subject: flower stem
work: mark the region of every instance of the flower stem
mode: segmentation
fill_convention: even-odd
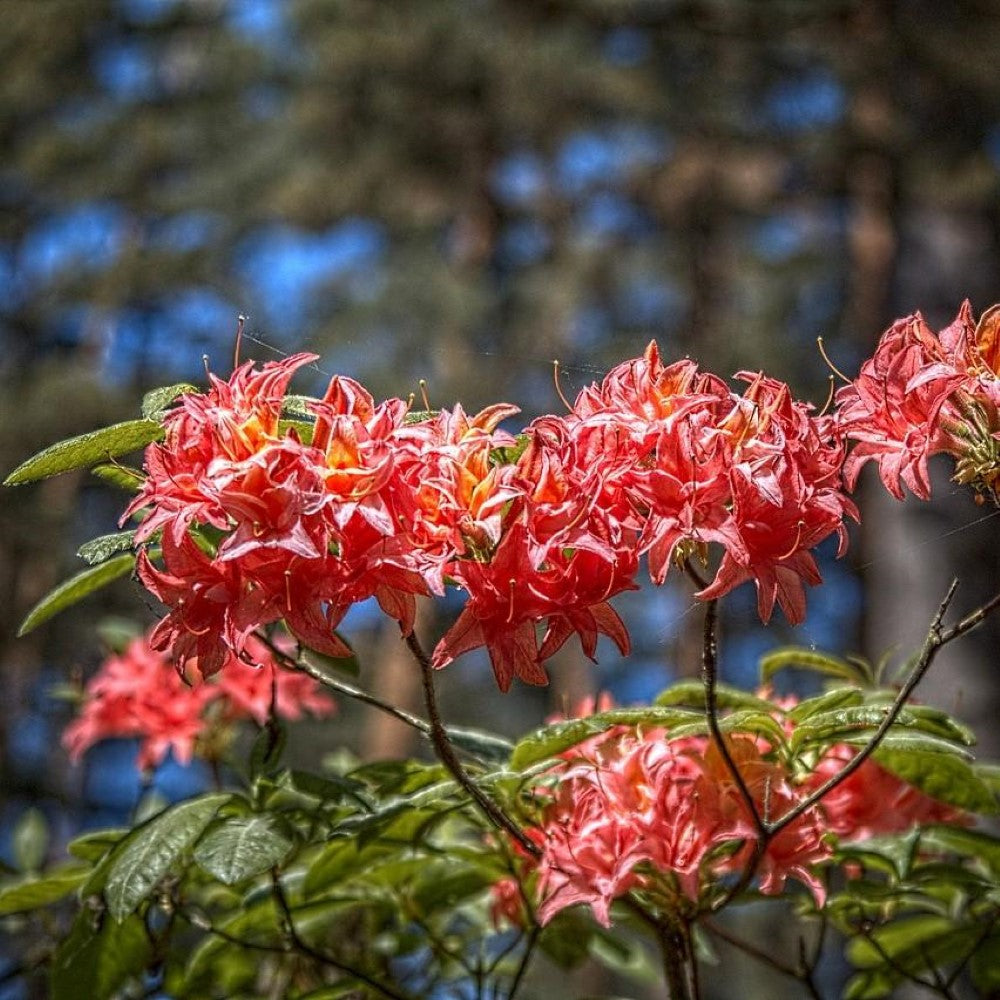
[[[441,718],[434,687],[433,670],[430,660],[413,632],[404,638],[421,670],[425,703],[430,727],[429,735],[438,757],[457,782],[469,795],[493,825],[506,832],[529,854],[537,857],[540,853],[538,846],[530,840],[505,811],[479,787],[464,769],[449,738]]]

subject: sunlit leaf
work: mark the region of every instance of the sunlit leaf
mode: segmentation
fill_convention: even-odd
[[[135,555],[128,553],[113,558],[78,573],[60,584],[39,601],[26,616],[17,633],[19,637],[27,634],[60,612],[73,605],[97,590],[130,572],[135,563]]]
[[[701,682],[688,680],[675,683],[658,695],[653,704],[660,706],[686,706],[702,710],[705,703],[705,689]],[[768,701],[729,685],[717,683],[715,691],[716,704],[719,709],[751,709],[767,712],[775,711],[775,706]]]
[[[78,556],[91,566],[102,563],[112,556],[122,552],[129,551],[133,546],[135,535],[135,530],[128,530],[99,536],[83,544],[77,551]]]
[[[880,748],[873,754],[878,763],[933,798],[953,806],[976,813],[985,814],[996,813],[998,809],[996,799],[990,790],[977,775],[969,763],[953,754],[910,749],[905,751],[888,748]]]
[[[515,746],[510,763],[511,769],[520,770],[538,761],[555,756],[589,738],[618,725],[670,729],[681,724],[698,720],[701,714],[696,711],[682,708],[650,707],[615,709],[583,718],[554,723],[537,730],[520,740]]]
[[[115,462],[116,463],[101,463],[90,469],[91,473],[103,481],[118,488],[131,492],[137,492],[145,481],[145,477],[141,470]]]
[[[111,458],[132,452],[162,438],[164,431],[158,422],[146,419],[123,422],[66,440],[53,445],[25,461],[6,477],[3,485],[10,486],[32,482],[74,469],[88,467],[107,461]]]
[[[71,865],[49,871],[44,877],[31,877],[0,888],[0,916],[40,908],[54,903],[68,895],[84,883],[90,872],[89,867]]]
[[[144,419],[159,421],[167,409],[183,394],[199,392],[198,388],[190,383],[179,383],[171,385],[152,389],[145,394],[141,406],[141,412]]]
[[[117,920],[122,920],[138,906],[185,850],[196,841],[214,817],[221,806],[233,798],[229,794],[217,793],[182,802],[166,810],[136,829],[119,845],[108,872],[104,892],[110,913]]]
[[[785,668],[796,668],[820,673],[824,675],[838,678],[860,686],[868,686],[873,682],[869,673],[861,664],[824,652],[802,647],[786,647],[774,651],[762,657],[759,663],[761,684],[767,684],[775,673]]]
[[[257,875],[282,862],[294,846],[293,837],[276,816],[265,814],[228,818],[202,838],[195,849],[194,858],[200,867],[226,885],[232,885]]]

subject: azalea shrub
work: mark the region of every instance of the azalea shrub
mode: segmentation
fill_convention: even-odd
[[[958,481],[994,504],[1000,463],[1000,306],[975,319],[968,305],[938,334],[917,314],[896,322],[822,413],[763,372],[738,372],[733,384],[687,360],[665,362],[655,343],[580,393],[564,414],[542,416],[517,431],[514,405],[420,411],[403,398],[377,402],[359,382],[338,374],[317,399],[288,391],[310,354],[209,376],[209,386],[173,385],[147,394],[140,418],[50,446],[7,476],[13,486],[82,467],[129,493],[118,531],[82,546],[86,568],[45,597],[25,619],[24,632],[127,573],[162,609],[152,629],[125,639],[81,691],[78,715],[63,735],[71,760],[108,737],[138,740],[137,766],[148,774],[168,758],[211,762],[217,787],[117,829],[86,832],[68,844],[69,859],[45,866],[37,851],[0,884],[0,916],[32,946],[18,974],[47,977],[52,997],[246,997],[529,998],[538,967],[600,962],[674,1000],[700,996],[699,968],[723,947],[743,951],[817,998],[825,987],[817,967],[833,928],[853,969],[844,994],[857,1000],[887,996],[907,981],[943,997],[1000,993],[1000,842],[981,820],[997,811],[1000,771],[972,756],[973,735],[956,719],[911,697],[940,650],[978,625],[1000,601],[954,613],[956,580],[929,614],[926,641],[897,671],[850,654],[777,648],[761,659],[759,688],[745,692],[718,681],[718,603],[736,588],[753,584],[760,619],[804,620],[808,589],[822,583],[814,550],[833,536],[842,555],[859,512],[852,497],[862,466],[872,461],[889,493],[930,499],[929,457],[950,454]],[[446,722],[435,689],[471,650],[485,649],[499,689],[547,683],[546,661],[572,639],[593,659],[601,637],[628,658],[631,636],[612,601],[647,575],[656,586],[674,573],[704,611],[700,681],[679,681],[641,707],[594,697],[516,740]],[[303,771],[283,762],[285,725],[305,715],[336,721],[334,695],[401,718],[426,739],[425,758],[367,763],[336,754]],[[421,716],[372,695],[342,624],[351,607],[371,599],[394,622],[425,693]],[[742,936],[719,914],[748,900],[775,907],[799,929],[794,954]],[[415,626],[417,601],[461,593],[465,604],[432,646]],[[774,694],[772,677],[788,667],[819,674],[823,689],[802,699]],[[250,756],[238,754],[241,726],[257,731]],[[122,460],[144,447],[141,470]]]

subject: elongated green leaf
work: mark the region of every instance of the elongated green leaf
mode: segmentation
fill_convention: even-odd
[[[855,687],[838,687],[819,695],[802,701],[787,713],[788,718],[798,723],[805,722],[815,715],[839,709],[860,705],[863,701],[863,693]]]
[[[592,736],[619,725],[669,729],[685,723],[698,721],[700,713],[684,708],[649,707],[641,708],[615,709],[584,718],[555,723],[537,730],[520,740],[515,746],[510,763],[511,769],[520,770],[538,761],[555,756]]]
[[[922,945],[928,945],[954,929],[954,924],[949,917],[930,914],[921,914],[896,920],[875,930],[871,935],[877,945],[859,936],[849,941],[846,949],[849,960],[858,968],[876,968],[885,964],[885,955],[894,958]]]
[[[376,842],[360,848],[356,839],[330,841],[315,859],[307,872],[303,886],[303,893],[308,897],[340,884],[369,869],[379,860],[391,854],[394,850],[388,844]]]
[[[969,763],[954,754],[928,751],[910,750],[905,751],[879,748],[874,755],[878,763],[938,801],[980,814],[995,814],[998,810],[996,799],[990,790],[977,775]]]
[[[513,750],[514,746],[510,741],[495,734],[480,730],[461,727],[446,727],[447,735],[454,746],[483,760],[490,763],[503,763],[509,758]]]
[[[37,909],[58,901],[71,893],[85,881],[91,871],[88,867],[73,865],[51,871],[43,877],[32,877],[4,887],[0,891],[0,917],[14,913]]]
[[[135,536],[135,530],[130,530],[99,536],[83,544],[77,551],[77,555],[90,565],[96,565],[104,562],[113,555],[131,550]]]
[[[89,467],[143,447],[163,437],[163,430],[158,422],[142,419],[117,424],[57,443],[28,459],[10,473],[4,482],[7,486],[24,484],[42,479],[77,468]]]
[[[187,393],[195,393],[199,391],[197,387],[189,383],[179,383],[173,385],[152,389],[145,394],[142,402],[141,409],[142,416],[148,420],[154,420],[159,421],[163,414],[175,401],[180,396]]]
[[[995,875],[1000,876],[1000,838],[987,832],[951,826],[934,826],[923,831],[920,844],[931,850],[941,850],[979,860],[991,870]]]
[[[196,846],[194,857],[200,867],[226,885],[232,885],[260,874],[283,861],[294,845],[293,837],[277,818],[266,813],[243,817],[231,817],[207,834]]]
[[[761,683],[766,684],[777,671],[787,668],[797,668],[811,671],[838,678],[860,686],[869,686],[873,680],[868,673],[860,664],[823,652],[801,647],[786,647],[774,651],[762,657],[759,664]]]
[[[86,833],[69,842],[67,849],[72,856],[91,863],[97,862],[102,858],[117,844],[124,838],[128,831],[124,829],[104,829]]]
[[[68,937],[63,941],[53,957],[51,968],[51,1000],[107,1000],[130,978],[142,972],[151,957],[152,945],[141,920],[133,916],[120,923],[106,919],[95,927],[95,915],[85,909],[80,912]]]
[[[220,807],[232,798],[229,794],[219,793],[204,796],[175,805],[133,831],[117,849],[108,872],[104,892],[110,914],[119,922],[136,909],[184,851],[196,841],[211,821]]]
[[[677,682],[656,696],[654,704],[660,706],[685,706],[701,709],[705,703],[705,688],[700,681],[690,681]],[[726,684],[716,684],[716,704],[721,709],[753,709],[759,711],[770,712],[775,710],[775,706],[763,699]]]
[[[866,704],[843,707],[813,714],[797,726],[789,742],[793,749],[816,743],[835,743],[843,740],[853,742],[862,741],[882,723],[889,711],[889,704]],[[943,745],[960,751],[966,745],[963,731],[943,726],[938,716],[926,717],[908,707],[901,710],[894,723],[892,732],[897,735],[904,730],[911,736],[928,739],[927,749],[934,749]]]
[[[110,559],[96,566],[86,569],[66,580],[51,591],[34,606],[22,623],[18,631],[18,636],[24,636],[55,615],[83,599],[90,594],[131,571],[135,563],[135,555],[128,553]]]
[[[121,489],[131,492],[137,492],[144,482],[145,477],[142,471],[119,463],[103,463],[93,467],[90,471],[101,480]]]

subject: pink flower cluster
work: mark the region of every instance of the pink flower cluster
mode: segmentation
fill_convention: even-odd
[[[635,586],[640,557],[646,552],[653,581],[662,582],[673,560],[717,542],[724,550],[717,573],[700,597],[714,599],[750,578],[757,584],[761,618],[768,620],[776,600],[792,623],[805,615],[804,588],[820,580],[811,549],[833,533],[845,544],[844,516],[858,516],[840,483],[844,449],[837,421],[793,399],[786,384],[744,372],[742,394],[687,360],[665,367],[653,343],[642,357],[623,364],[580,394],[568,415],[540,417],[517,439],[497,428],[517,408],[499,403],[470,418],[460,406],[431,415],[411,414],[399,398],[376,404],[361,384],[335,376],[322,399],[309,403],[314,426],[281,420],[288,382],[313,356],[302,354],[257,370],[245,363],[226,382],[213,376],[208,393],[184,395],[165,418],[165,440],[146,451],[147,482],[124,515],[140,515],[139,544],[160,537],[161,565],[141,550],[138,575],[169,610],[150,640],[156,649],[169,649],[181,669],[191,664],[208,677],[233,655],[246,659],[248,638],[256,628],[281,619],[300,642],[332,656],[347,654],[334,631],[351,604],[373,596],[406,634],[412,629],[415,594],[439,594],[452,582],[469,595],[464,610],[433,652],[437,668],[472,648],[486,646],[501,690],[515,677],[532,684],[546,683],[544,661],[575,633],[590,657],[602,633],[627,653],[629,635],[608,599]]]
[[[538,919],[543,925],[562,909],[577,903],[587,904],[600,924],[610,926],[610,903],[635,888],[662,889],[664,875],[690,900],[697,901],[704,881],[742,870],[750,859],[757,828],[717,747],[705,736],[668,739],[662,730],[640,731],[619,727],[564,754],[565,761],[551,772],[552,782],[538,791],[545,801],[541,822],[526,833],[542,850],[538,860],[521,854],[522,875],[534,875]],[[964,814],[925,795],[869,759],[841,785],[771,838],[755,869],[761,893],[782,893],[789,877],[806,885],[821,906],[826,892],[818,869],[832,857],[831,833],[845,842],[904,830],[925,822],[962,822]],[[806,778],[793,775],[762,741],[743,736],[727,737],[727,746],[760,814],[776,819],[788,812],[848,761],[855,751],[843,745],[831,748]],[[494,887],[494,917],[523,922],[516,880],[508,877]]]
[[[166,656],[150,647],[147,637],[135,638],[120,655],[110,656],[87,685],[80,714],[64,731],[63,742],[73,760],[79,760],[88,748],[108,738],[141,738],[137,766],[143,770],[157,767],[171,750],[180,763],[190,763],[198,744],[214,728],[250,718],[262,726],[271,715],[272,702],[277,716],[294,721],[307,712],[315,716],[329,715],[336,706],[309,676],[280,667],[258,639],[248,639],[248,651],[260,665],[256,667],[231,656],[220,676],[209,682],[183,679]]]
[[[995,500],[997,479],[1000,474],[1000,306],[991,307],[976,323],[967,301],[951,324],[936,335],[918,313],[897,321],[884,333],[872,358],[865,362],[857,379],[837,393],[838,417],[844,435],[855,443],[845,465],[845,479],[852,489],[864,463],[875,461],[883,484],[892,495],[902,500],[904,483],[918,498],[929,499],[930,491],[926,460],[935,453],[948,453],[957,460],[956,481],[971,484]]]

